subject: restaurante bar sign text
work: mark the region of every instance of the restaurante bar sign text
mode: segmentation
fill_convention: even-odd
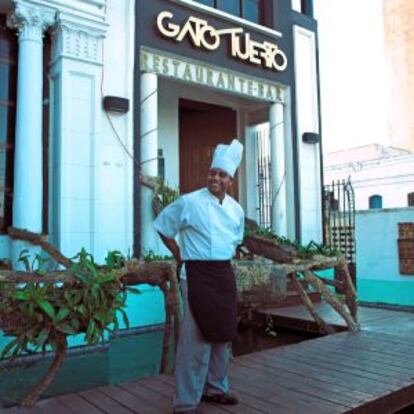
[[[282,71],[286,69],[287,65],[287,58],[284,52],[280,50],[276,44],[266,41],[261,42],[251,39],[250,33],[245,33],[243,28],[229,28],[217,30],[205,20],[191,15],[184,24],[180,25],[172,22],[173,17],[173,13],[166,11],[161,11],[157,18],[157,27],[160,33],[164,36],[180,42],[187,36],[195,47],[202,48],[213,51],[220,47],[223,36],[230,36],[231,52],[232,57],[260,66],[277,71]]]

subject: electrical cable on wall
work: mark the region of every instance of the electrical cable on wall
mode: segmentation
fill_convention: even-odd
[[[142,164],[152,161],[159,159],[157,157],[143,161],[143,162],[138,161],[134,156],[126,145],[122,140],[116,129],[112,119],[109,113],[105,111],[106,118],[107,118],[113,132],[118,141],[130,159],[141,169]],[[104,93],[103,89],[104,85],[104,68],[102,65],[101,78],[101,82],[100,86],[101,98],[102,100],[104,97]],[[103,41],[102,48],[102,59],[104,62],[105,54],[105,47]],[[158,91],[156,89],[142,101],[141,104],[150,97]],[[105,12],[107,6],[105,4]]]

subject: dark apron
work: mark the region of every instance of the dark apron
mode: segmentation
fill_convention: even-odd
[[[194,318],[202,334],[208,342],[230,342],[235,338],[237,330],[237,294],[235,278],[230,261],[200,261],[185,261],[186,268],[189,304]]]

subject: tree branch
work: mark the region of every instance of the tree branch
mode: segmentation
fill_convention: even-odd
[[[291,280],[303,303],[318,325],[321,333],[330,334],[335,333],[334,329],[322,319],[316,311],[312,302],[312,301],[308,295],[301,282],[297,278],[296,273],[292,273],[288,275]]]
[[[67,347],[67,342],[66,335],[62,334],[57,334],[56,343],[56,348],[55,357],[45,376],[42,379],[25,398],[22,403],[22,405],[27,407],[31,407],[35,404],[37,400],[44,390],[49,386],[56,376],[60,369],[66,355]]]
[[[25,230],[9,227],[8,230],[9,237],[15,240],[23,240],[28,242],[34,245],[40,246],[45,251],[58,263],[62,265],[68,269],[71,265],[73,263],[58,250],[52,245],[46,241],[47,236],[43,234],[39,234],[35,233]]]
[[[348,311],[331,293],[321,280],[316,276],[309,270],[303,272],[305,280],[311,284],[316,290],[322,294],[324,298],[338,313],[345,321],[348,327],[352,331],[358,331],[359,327],[357,323],[352,316]]]

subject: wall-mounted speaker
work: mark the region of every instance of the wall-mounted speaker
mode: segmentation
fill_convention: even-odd
[[[118,97],[112,96],[105,96],[103,99],[103,106],[106,111],[121,113],[127,113],[129,110],[129,100],[125,98]]]
[[[315,144],[320,142],[320,135],[316,133],[310,132],[304,132],[302,136],[302,141],[305,143],[311,144]]]

